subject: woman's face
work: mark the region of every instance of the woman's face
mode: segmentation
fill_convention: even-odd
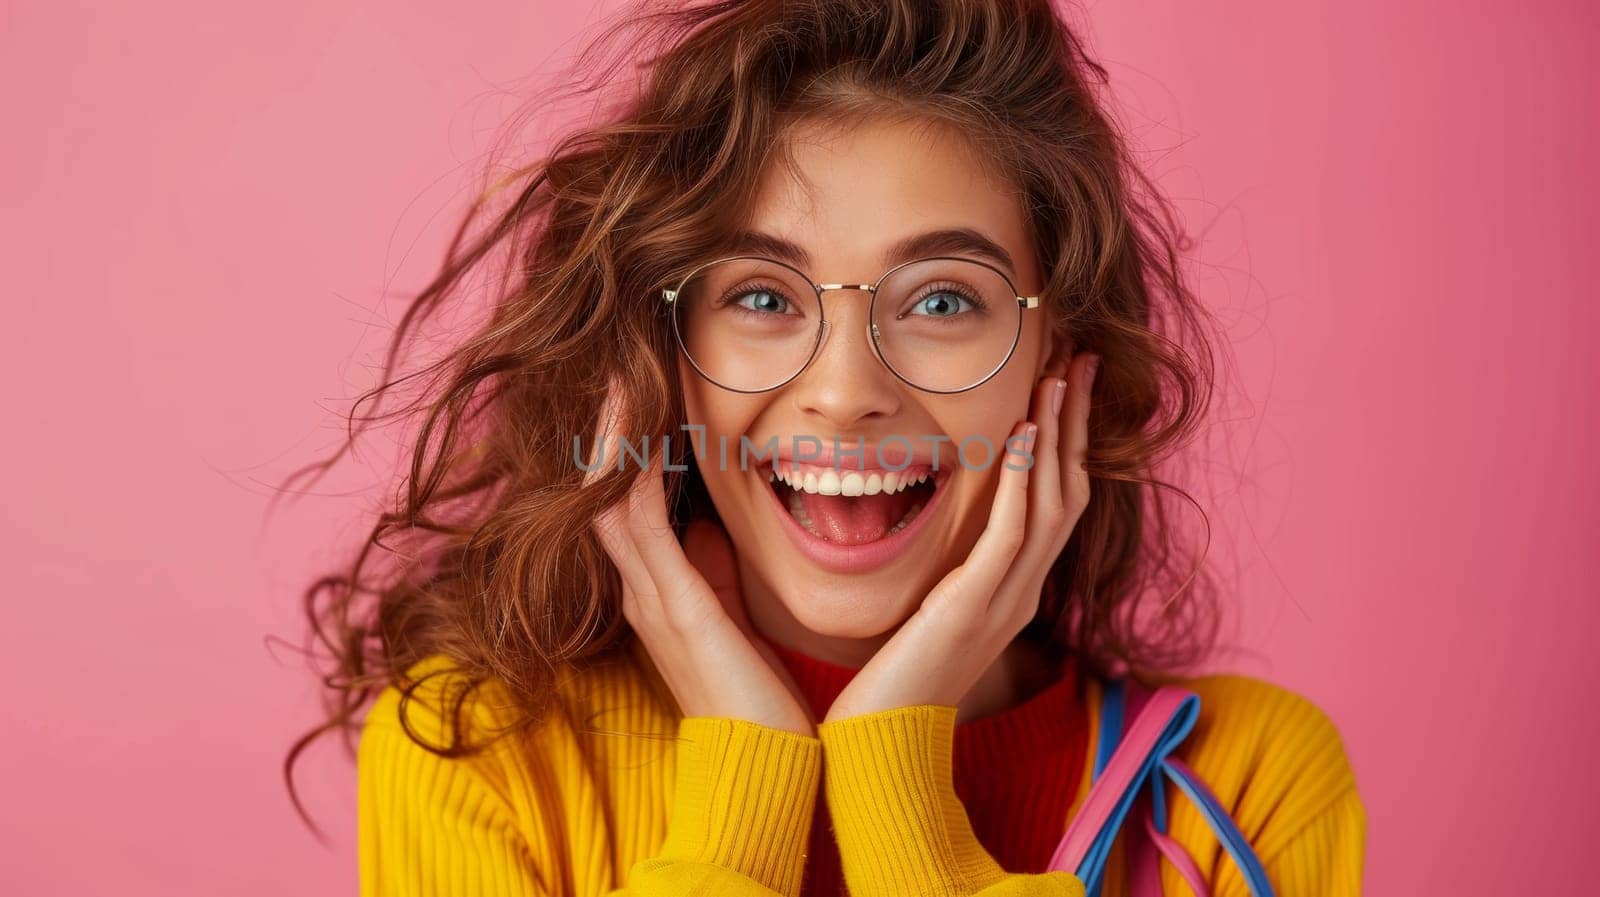
[[[957,394],[926,393],[897,378],[873,353],[866,291],[823,292],[823,309],[829,324],[819,353],[797,378],[772,391],[741,395],[702,378],[679,354],[688,421],[707,431],[700,469],[737,554],[746,605],[755,624],[771,638],[835,658],[851,656],[848,640],[879,641],[914,612],[929,589],[966,557],[985,525],[1001,463],[1009,434],[1027,414],[1030,391],[1051,359],[1047,309],[1023,310],[1020,341],[1000,371],[979,387]],[[791,129],[792,165],[772,164],[756,193],[749,233],[794,247],[797,267],[817,283],[870,284],[901,261],[894,248],[938,231],[971,231],[998,246],[1009,265],[974,247],[913,255],[959,255],[999,266],[1023,296],[1037,295],[1043,283],[1018,192],[980,163],[971,144],[948,127],[925,123],[882,122],[841,129],[805,124]],[[773,460],[739,462],[740,437],[762,450],[775,440],[779,468],[803,488],[773,479]],[[888,495],[889,474],[910,460],[905,472],[928,472],[926,481]],[[840,453],[839,468],[827,459],[837,437],[842,449],[864,448],[864,458]],[[819,442],[824,456],[802,462]],[[726,465],[719,460],[719,437],[728,448]],[[955,448],[966,440],[966,465]]]

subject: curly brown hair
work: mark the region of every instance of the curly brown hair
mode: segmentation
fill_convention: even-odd
[[[355,401],[348,439],[332,456],[291,474],[328,470],[374,420],[418,419],[402,496],[380,515],[348,565],[315,581],[304,595],[312,653],[324,678],[327,719],[293,744],[283,766],[293,798],[293,762],[319,735],[341,731],[349,747],[363,707],[385,686],[418,687],[404,673],[426,655],[446,654],[469,685],[494,678],[506,685],[526,725],[538,722],[552,698],[557,670],[580,667],[626,644],[619,578],[585,521],[624,496],[633,474],[617,470],[585,487],[568,447],[593,433],[608,379],[624,388],[630,413],[620,432],[665,435],[685,424],[670,326],[654,297],[735,227],[785,128],[803,116],[920,115],[959,127],[1021,191],[1046,284],[1042,292],[1054,327],[1101,356],[1088,465],[1094,496],[1051,575],[1036,619],[1024,633],[1074,656],[1091,670],[1173,671],[1206,655],[1216,637],[1217,614],[1209,577],[1168,524],[1167,499],[1189,494],[1155,476],[1156,465],[1193,436],[1209,400],[1213,368],[1211,325],[1180,275],[1184,238],[1175,212],[1137,165],[1107,111],[1107,73],[1048,0],[723,0],[636,10],[579,58],[580,94],[614,101],[603,122],[574,131],[477,198],[461,222],[439,272],[408,306],[389,347],[381,383]],[[490,285],[485,319],[436,360],[401,378],[393,375],[424,323],[471,283]],[[693,464],[667,482],[677,525],[714,512]],[[405,385],[414,387],[412,400],[388,415],[359,416],[362,406]],[[478,749],[457,725],[452,743],[428,748],[452,756]],[[634,68],[602,56],[617,46],[645,61]]]

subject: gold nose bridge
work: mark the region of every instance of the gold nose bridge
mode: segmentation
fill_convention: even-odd
[[[863,291],[875,297],[877,285],[864,283],[813,283],[812,285],[818,293],[819,303],[822,293],[833,291]],[[876,321],[869,321],[869,331],[875,346],[877,340],[882,337]],[[830,329],[830,322],[825,317],[819,322],[825,336]],[[820,350],[820,341],[818,346]]]

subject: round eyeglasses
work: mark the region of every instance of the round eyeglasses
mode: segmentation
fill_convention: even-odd
[[[696,372],[721,388],[743,393],[760,393],[781,387],[799,376],[819,353],[828,325],[821,300],[823,292],[849,290],[869,293],[869,334],[876,356],[898,379],[922,391],[945,394],[969,391],[990,379],[1008,362],[1020,339],[1023,311],[1039,307],[1039,296],[1021,297],[1005,273],[986,263],[959,257],[932,257],[905,262],[890,269],[873,284],[818,283],[790,264],[759,256],[736,256],[716,259],[692,269],[674,289],[663,289],[663,298],[671,308],[675,337]]]

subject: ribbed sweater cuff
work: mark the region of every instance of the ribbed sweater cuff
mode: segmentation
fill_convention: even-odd
[[[714,864],[737,872],[780,894],[798,896],[821,773],[821,744],[817,738],[736,719],[693,717],[682,719],[678,731],[675,794],[661,859]]]
[[[820,724],[818,731],[826,761],[825,794],[839,846],[845,880],[853,897],[888,897],[892,895],[971,895],[1006,878],[1006,873],[978,841],[952,782],[952,748],[957,708],[950,706],[925,705],[893,709]]]

